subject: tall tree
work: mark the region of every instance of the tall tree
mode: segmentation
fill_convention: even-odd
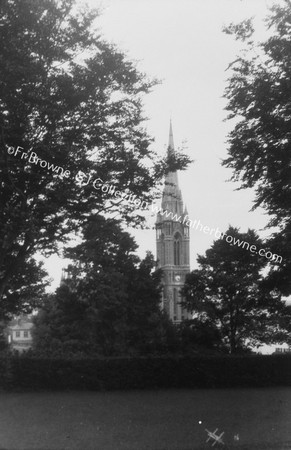
[[[34,317],[33,338],[33,345],[35,350],[40,353],[47,355],[61,356],[62,355],[76,355],[87,354],[90,347],[89,333],[88,324],[86,319],[87,305],[78,299],[76,292],[72,291],[66,284],[58,288],[55,294],[45,295],[42,300],[42,304],[37,316]]]
[[[211,248],[207,250],[205,256],[199,255],[197,260],[200,266],[197,270],[192,271],[187,277],[182,293],[185,298],[185,305],[190,311],[195,312],[196,318],[203,323],[211,323],[215,325],[222,339],[222,343],[226,345],[231,353],[236,353],[244,348],[281,341],[289,338],[286,328],[280,326],[280,316],[289,314],[278,290],[269,291],[264,287],[262,271],[268,263],[267,259],[259,255],[257,250],[263,247],[262,242],[254,231],[249,229],[247,233],[240,233],[238,229],[231,227],[225,233],[233,238],[233,243],[229,244],[225,239],[216,240]],[[253,251],[248,250],[246,242]]]
[[[95,30],[94,22],[98,17],[97,10],[77,10],[74,0],[8,0],[0,3],[0,158],[0,300],[12,286],[13,276],[24,269],[27,261],[38,249],[48,254],[57,250],[58,244],[67,240],[72,232],[78,232],[80,224],[92,213],[118,213],[123,220],[136,224],[143,222],[142,214],[136,212],[137,204],[132,201],[128,202],[113,194],[113,188],[123,194],[131,194],[144,201],[150,200],[157,175],[161,176],[166,165],[158,161],[148,164],[156,155],[150,148],[151,140],[143,127],[142,96],[149,92],[156,82],[148,79],[118,50],[104,41]]]
[[[163,347],[167,332],[167,322],[160,309],[160,272],[155,270],[154,258],[149,254],[142,262],[134,253],[137,245],[127,232],[122,231],[118,222],[97,216],[88,220],[84,227],[84,234],[82,243],[68,249],[66,254],[73,262],[70,268],[70,276],[65,287],[60,288],[41,311],[36,321],[35,349],[48,352],[71,351],[75,353],[79,351],[91,354],[111,355],[145,353]]]
[[[232,24],[224,31],[234,35],[236,39],[243,41],[243,51],[230,66],[231,73],[225,95],[228,100],[229,119],[235,119],[235,124],[229,136],[229,156],[222,162],[225,166],[233,169],[233,180],[241,182],[241,188],[255,188],[256,194],[254,207],[263,206],[271,216],[270,226],[276,226],[278,230],[269,243],[273,252],[283,257],[283,262],[279,265],[273,265],[269,280],[269,285],[279,289],[286,295],[291,293],[291,143],[291,55],[290,46],[291,30],[290,26],[291,16],[291,0],[284,0],[278,5],[271,7],[271,13],[266,21],[268,36],[263,42],[255,42],[254,31],[251,19],[237,25]]]

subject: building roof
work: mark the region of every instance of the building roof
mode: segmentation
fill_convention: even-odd
[[[8,326],[8,329],[13,330],[29,330],[33,327],[33,323],[31,322],[22,322],[22,323]]]

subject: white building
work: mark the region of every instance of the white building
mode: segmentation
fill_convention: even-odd
[[[13,350],[17,350],[21,352],[29,349],[32,345],[32,335],[31,330],[32,332],[33,324],[31,318],[26,316],[22,316],[18,318],[13,320],[9,324],[7,328],[8,342],[10,346]]]

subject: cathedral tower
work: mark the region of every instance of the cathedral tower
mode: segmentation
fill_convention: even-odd
[[[156,228],[157,257],[159,266],[163,271],[163,278],[162,307],[168,314],[170,318],[174,323],[178,323],[187,318],[190,318],[190,314],[180,306],[181,297],[180,291],[184,284],[185,280],[186,274],[190,272],[189,257],[189,246],[190,242],[189,231],[189,227],[185,225],[187,212],[186,207],[184,210],[181,191],[178,182],[178,175],[176,171],[167,174],[165,180],[165,184],[162,197],[161,212],[157,213]],[[168,155],[175,154],[172,127],[171,122],[170,124]]]

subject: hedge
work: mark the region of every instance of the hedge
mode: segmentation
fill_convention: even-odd
[[[217,356],[177,357],[156,357],[89,359],[55,359],[21,356],[0,357],[0,388],[4,389],[39,390],[99,390],[132,389],[175,388],[199,388],[256,387],[283,385],[291,386],[291,355],[241,356]]]

